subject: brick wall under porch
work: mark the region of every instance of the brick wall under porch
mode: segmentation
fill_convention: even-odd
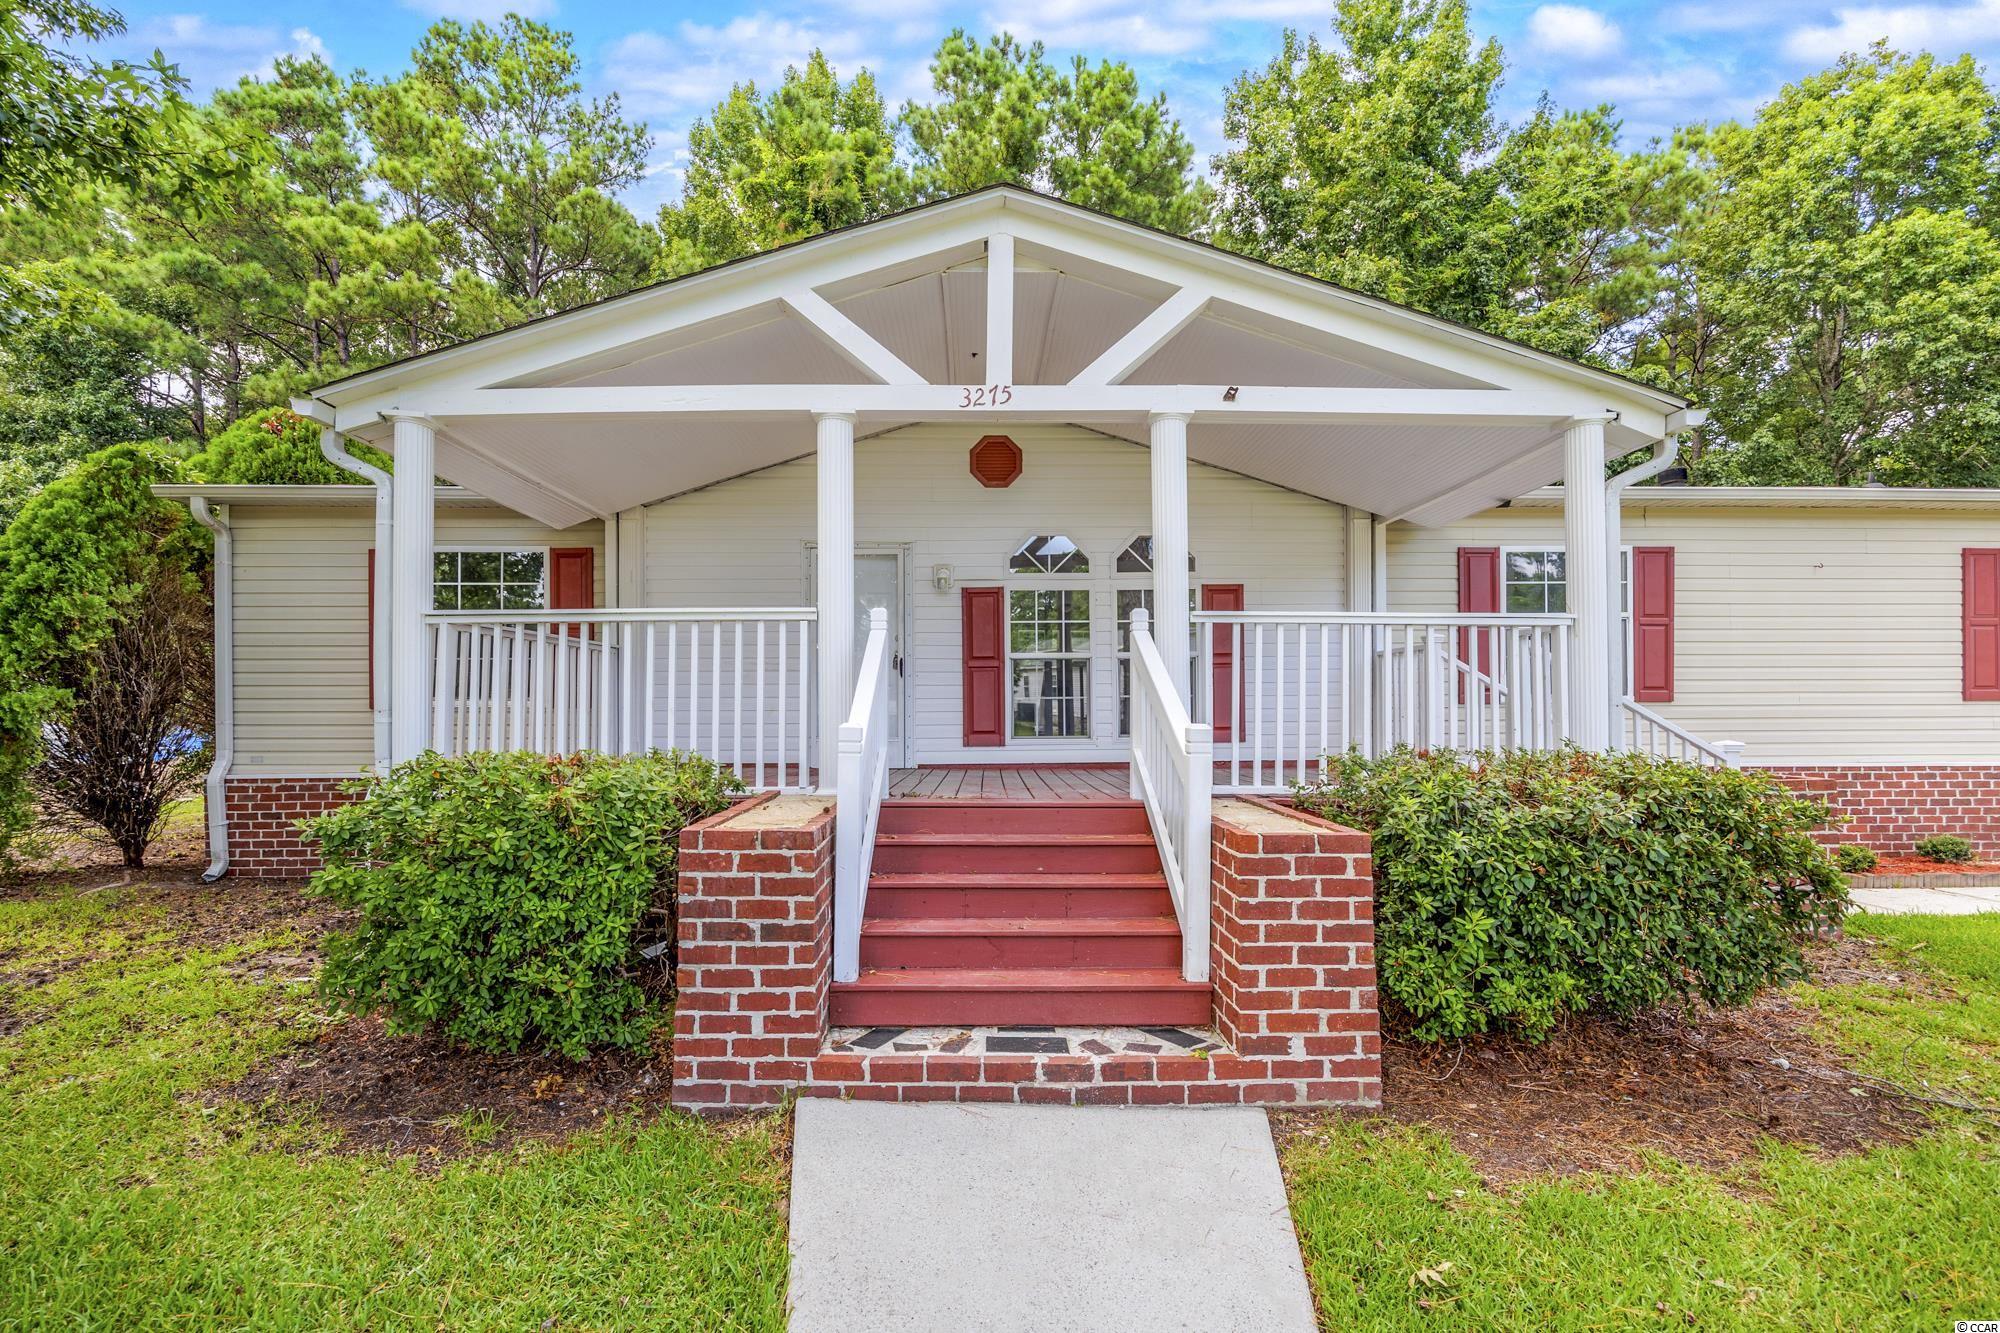
[[[708,1114],[771,1105],[790,1094],[909,1101],[928,1100],[1114,1105],[1376,1105],[1381,1099],[1380,1042],[1374,967],[1372,867],[1367,836],[1262,801],[1225,801],[1217,806],[1213,906],[1216,1030],[1230,1049],[1198,1056],[965,1055],[826,1050],[832,914],[832,811],[819,798],[791,797],[749,802],[682,832],[679,998],[675,1018],[673,1102]]]
[[[303,777],[230,777],[224,783],[230,857],[227,875],[239,878],[303,878],[317,871],[322,863],[317,851],[300,836],[297,821],[356,799],[344,790],[355,778]]]
[[[1847,821],[1824,829],[1821,840],[1830,843],[1859,843],[1886,854],[1911,854],[1918,839],[1937,833],[1957,833],[1970,839],[1981,856],[2000,856],[2000,765],[1872,765],[1868,766],[1773,766],[1762,768],[1801,793],[1824,800]]]

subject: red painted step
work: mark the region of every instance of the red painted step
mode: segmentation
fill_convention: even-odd
[[[958,872],[944,873],[876,874],[870,877],[865,913],[867,919],[894,917],[1118,917],[1170,915],[1173,909],[1164,876],[1160,874],[1104,874],[1018,873],[1001,875]]]
[[[966,872],[1005,874],[1040,872],[1115,873],[1159,873],[1161,862],[1151,833],[970,833],[936,832],[878,833],[872,867],[879,873]]]
[[[879,821],[878,834],[941,832],[965,834],[982,833],[1087,834],[1151,833],[1142,803],[1112,800],[1060,802],[1034,801],[940,800],[894,798],[883,801]]]
[[[1011,969],[1044,967],[1175,968],[1180,964],[1181,937],[1177,921],[1170,916],[1103,918],[895,918],[866,920],[861,934],[860,961],[867,968],[914,968]]]
[[[1210,1021],[1211,997],[1208,984],[1184,982],[1176,968],[864,969],[856,982],[834,984],[831,996],[831,1021],[840,1026],[974,1024],[1129,1025],[1202,1025]]]

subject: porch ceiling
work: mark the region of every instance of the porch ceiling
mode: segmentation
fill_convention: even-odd
[[[423,415],[436,423],[438,474],[543,521],[564,525],[697,489],[813,452],[815,411],[852,412],[861,438],[924,420],[957,419],[967,440],[1026,421],[1072,423],[1143,445],[1151,410],[1189,413],[1189,457],[1290,489],[1420,523],[1442,523],[1557,479],[1562,427],[1575,416],[1607,416],[1607,454],[1621,454],[1658,438],[1682,403],[1669,395],[1315,281],[1006,188],[809,241],[684,280],[324,387],[301,407],[349,434],[389,448],[390,415]],[[960,401],[960,386],[1006,385],[1003,411]]]

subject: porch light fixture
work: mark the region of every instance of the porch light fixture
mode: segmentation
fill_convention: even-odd
[[[953,585],[953,567],[948,564],[937,564],[933,566],[932,577],[933,586],[940,593],[949,592]]]
[[[1023,452],[1011,438],[1003,435],[990,435],[981,438],[971,449],[969,459],[971,475],[987,488],[1006,488],[1019,478],[1023,469]]]

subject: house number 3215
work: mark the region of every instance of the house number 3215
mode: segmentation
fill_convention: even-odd
[[[975,386],[962,386],[961,408],[1003,406],[1012,402],[1013,388],[1009,383]]]

